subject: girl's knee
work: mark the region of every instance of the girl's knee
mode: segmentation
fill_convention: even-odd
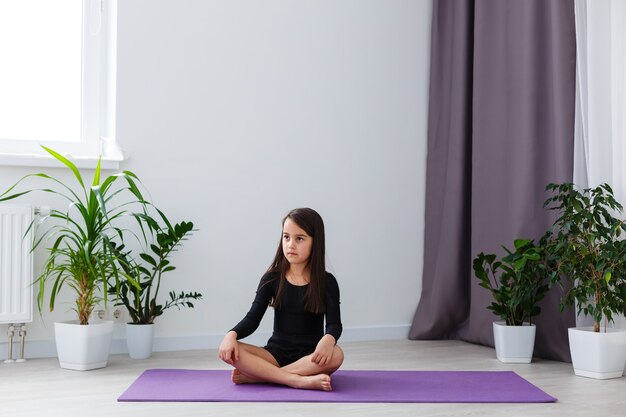
[[[335,351],[333,355],[333,356],[337,355],[340,360],[340,363],[342,363],[344,359],[344,353],[342,349],[338,346],[337,345],[334,347]]]
[[[342,349],[338,346],[336,346],[335,345],[331,363],[333,369],[332,372],[333,372],[339,368],[342,364],[344,360],[344,353]]]

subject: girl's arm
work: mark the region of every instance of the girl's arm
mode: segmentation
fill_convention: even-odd
[[[342,332],[342,327],[340,309],[340,303],[339,288],[335,277],[331,274],[327,274],[326,289],[327,294],[326,301],[326,334],[320,339],[312,356],[311,360],[321,366],[326,365],[332,358],[334,351],[334,347]]]
[[[327,334],[322,337],[318,343],[314,352],[311,358],[312,362],[313,362],[321,366],[325,365],[331,361],[336,343],[335,339],[331,334]]]
[[[251,308],[242,321],[241,321],[225,335],[219,347],[218,353],[218,357],[222,360],[232,365],[239,360],[239,348],[237,340],[247,337],[257,329],[271,300],[273,293],[270,274],[265,274],[262,278]]]
[[[271,274],[265,274],[261,279],[255,298],[249,311],[246,315],[231,331],[235,333],[236,340],[242,339],[252,334],[258,327],[269,305],[274,293],[273,286],[274,279]]]
[[[342,333],[342,326],[340,308],[340,298],[339,287],[335,277],[331,274],[327,272],[326,289],[326,316],[325,314],[326,326],[325,331],[326,335],[332,335],[335,341],[338,341]]]
[[[225,336],[219,347],[218,356],[220,359],[229,364],[234,366],[234,362],[239,361],[239,350],[237,342],[237,333],[233,331],[229,331]]]

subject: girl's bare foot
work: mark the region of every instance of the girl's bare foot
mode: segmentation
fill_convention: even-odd
[[[296,388],[319,390],[328,391],[332,391],[331,380],[331,376],[324,374],[317,374],[319,375],[307,376],[303,376],[301,381]]]
[[[232,372],[231,377],[232,382],[239,385],[239,384],[256,383],[261,382],[243,373],[239,370],[235,368]]]
[[[332,391],[331,380],[331,376],[324,374],[317,374],[319,375],[305,376],[293,375],[298,378],[296,383],[292,384],[290,383],[294,388],[305,389]],[[238,385],[242,384],[259,383],[263,382],[243,373],[239,369],[234,369],[231,374],[231,379],[233,383]]]

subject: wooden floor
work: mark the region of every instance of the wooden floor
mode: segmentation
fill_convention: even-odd
[[[155,353],[149,360],[131,360],[125,355],[111,355],[107,368],[85,372],[62,370],[55,359],[33,359],[21,364],[0,364],[0,416],[9,417],[61,416],[66,417],[131,416],[135,417],[180,416],[291,416],[356,416],[360,417],[375,416],[566,416],[570,417],[583,416],[626,416],[626,377],[612,380],[600,381],[574,376],[571,365],[538,359],[527,365],[503,364],[496,360],[493,349],[455,341],[416,341],[398,340],[392,341],[346,343],[342,345],[346,353],[343,369],[418,370],[512,370],[560,401],[552,404],[383,404],[361,403],[340,404],[274,403],[117,403],[116,398],[147,368],[227,369],[217,358],[215,350]]]

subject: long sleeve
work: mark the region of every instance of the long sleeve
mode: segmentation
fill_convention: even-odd
[[[274,295],[274,286],[272,285],[273,277],[269,274],[265,274],[261,279],[255,298],[250,309],[244,318],[231,330],[237,332],[237,340],[242,339],[252,334],[258,327]]]
[[[340,298],[339,287],[335,277],[329,273],[327,274],[326,289],[326,322],[325,333],[332,335],[337,342],[342,332],[342,327],[340,309]]]

